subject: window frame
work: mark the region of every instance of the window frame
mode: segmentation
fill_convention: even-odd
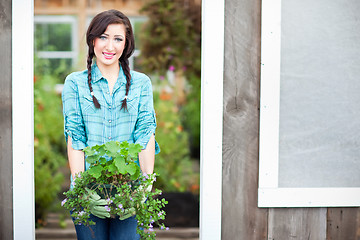
[[[71,47],[72,51],[36,51],[37,56],[40,58],[55,59],[71,59],[72,61],[72,65],[76,64],[79,52],[78,45],[78,33],[77,35],[78,27],[77,20],[75,16],[67,15],[63,15],[59,16],[55,15],[37,15],[35,16],[34,17],[34,25],[37,24],[70,24],[71,26]]]
[[[351,188],[343,187],[335,188],[331,187],[311,188],[285,188],[279,187],[278,181],[279,167],[279,133],[280,87],[281,42],[281,0],[277,0],[269,1],[262,1],[261,54],[260,114],[259,165],[258,207],[353,207],[360,206],[360,198],[355,196],[360,196],[360,188]]]

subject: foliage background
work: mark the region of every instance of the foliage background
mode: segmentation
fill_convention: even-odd
[[[188,191],[198,195],[199,187],[199,159],[200,137],[200,85],[201,63],[200,55],[201,37],[201,23],[200,6],[193,5],[192,1],[179,1],[153,0],[146,3],[142,12],[148,16],[148,21],[143,26],[139,40],[142,54],[136,61],[135,67],[151,76],[154,90],[154,104],[157,117],[157,126],[156,138],[161,148],[161,152],[156,156],[155,169],[159,176],[155,185],[165,192],[183,192]],[[43,59],[35,58],[35,110],[35,140],[35,190],[36,218],[39,225],[44,222],[47,212],[61,209],[59,198],[68,187],[69,170],[67,165],[65,139],[64,141],[61,98],[59,92],[55,92],[58,83],[62,83],[66,75],[75,70],[82,69],[71,69],[71,60],[49,59]],[[66,49],[65,42],[70,31],[64,26],[60,26],[56,30],[41,28],[35,30],[35,49],[52,50]],[[176,100],[175,87],[170,80],[171,75],[183,76],[185,83],[185,100],[180,103]],[[43,39],[45,31],[54,31],[49,39]],[[65,36],[56,40],[55,35]],[[49,42],[60,42],[51,46]]]
[[[65,178],[59,169],[66,164],[65,153],[65,147],[63,135],[63,127],[61,107],[61,98],[54,92],[55,83],[55,79],[50,76],[43,76],[37,76],[34,85],[34,153],[35,157],[34,161],[35,177],[35,210],[37,223],[41,224],[61,189],[61,184]]]

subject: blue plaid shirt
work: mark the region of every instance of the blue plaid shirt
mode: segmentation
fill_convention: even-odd
[[[107,81],[102,75],[96,64],[92,65],[92,86],[95,96],[101,105],[100,109],[95,108],[87,81],[87,70],[80,72],[75,72],[68,75],[65,81],[62,95],[64,122],[64,131],[66,142],[69,136],[72,138],[72,147],[77,150],[81,150],[88,146],[101,145],[108,141],[127,141],[131,143],[138,143],[145,148],[152,134],[155,134],[156,124],[155,114],[153,104],[153,98],[151,81],[146,75],[135,71],[131,71],[131,84],[127,100],[127,111],[121,108],[121,101],[124,99],[126,86],[126,78],[121,68],[117,80],[114,86],[112,94],[110,94]],[[155,151],[156,155],[160,151],[158,143],[155,141]],[[90,166],[86,163],[86,169]]]

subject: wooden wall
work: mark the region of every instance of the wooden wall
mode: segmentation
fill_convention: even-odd
[[[11,74],[12,70],[11,65],[11,7],[12,1],[4,0],[0,0],[0,76],[0,125],[0,239],[13,239],[12,227],[13,223],[12,204],[12,129],[11,131],[12,123],[12,101]]]
[[[287,240],[291,239],[308,240],[360,240],[360,208],[270,208],[258,209],[257,204],[258,171],[259,104],[260,76],[261,20],[261,0],[225,0],[225,54],[224,77],[224,110],[223,145],[223,182],[222,205],[222,240],[238,240]]]

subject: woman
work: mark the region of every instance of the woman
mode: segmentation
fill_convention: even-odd
[[[125,141],[138,143],[144,147],[139,155],[139,164],[143,173],[153,173],[155,154],[159,152],[159,147],[154,137],[156,125],[153,103],[151,80],[145,75],[134,71],[130,71],[128,59],[134,51],[134,38],[132,29],[129,19],[123,14],[116,10],[109,10],[95,16],[89,26],[86,37],[88,47],[87,70],[73,73],[66,78],[62,95],[65,130],[65,137],[67,141],[68,157],[72,179],[79,173],[86,170],[89,166],[84,160],[85,156],[83,150],[86,146],[101,145],[108,141]],[[104,219],[91,215],[92,219],[96,224],[90,227],[75,225],[78,239],[140,239],[136,232],[136,221],[134,216],[124,220],[106,218]]]

